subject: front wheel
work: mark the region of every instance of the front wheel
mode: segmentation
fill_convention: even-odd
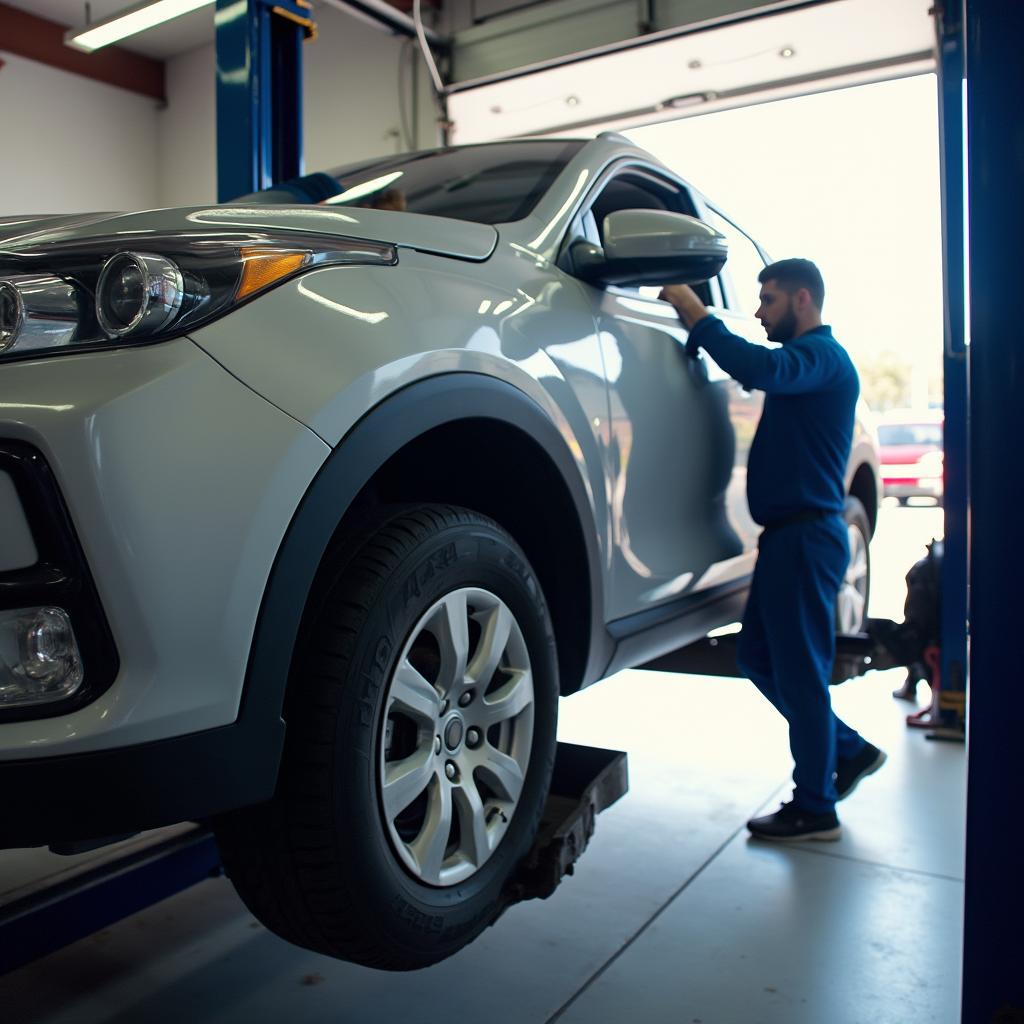
[[[837,599],[836,610],[836,632],[842,634],[858,633],[865,628],[867,621],[868,601],[870,594],[870,528],[867,514],[861,501],[854,497],[848,497],[845,504],[844,517],[847,528],[850,557]]]
[[[558,689],[553,633],[540,586],[523,552],[498,524],[467,510],[426,504],[386,515],[356,552],[327,560],[319,594],[311,601],[291,678],[286,709],[287,737],[277,794],[269,804],[235,813],[216,830],[228,872],[253,914],[284,938],[322,953],[384,969],[420,968],[456,952],[494,919],[505,883],[532,844],[548,791],[554,755]]]

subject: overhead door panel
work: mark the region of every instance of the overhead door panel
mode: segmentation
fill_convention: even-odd
[[[929,71],[934,68],[934,28],[927,0],[832,0],[648,41],[641,36],[629,47],[594,55],[578,54],[542,68],[508,73],[500,80],[455,84],[449,97],[449,115],[455,124],[453,142],[470,143],[514,136],[627,127],[817,91]]]

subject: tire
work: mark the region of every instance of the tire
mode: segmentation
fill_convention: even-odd
[[[277,790],[272,802],[230,814],[215,826],[227,873],[254,915],[283,938],[320,953],[381,969],[406,970],[424,967],[455,953],[495,919],[506,882],[533,843],[548,791],[555,750],[558,685],[553,632],[539,583],[523,552],[499,525],[467,509],[422,504],[383,515],[356,549],[329,555],[306,613],[286,699],[287,734]]]
[[[869,545],[870,539],[870,524],[863,504],[856,497],[847,497],[843,515],[847,526],[850,551],[850,558],[837,600],[836,611],[836,633],[860,633],[866,627],[870,589],[871,566]]]

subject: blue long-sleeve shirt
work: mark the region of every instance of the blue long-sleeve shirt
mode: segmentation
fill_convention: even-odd
[[[747,496],[752,518],[762,526],[780,522],[801,511],[816,509],[841,512],[845,501],[845,475],[852,441],[859,380],[852,362],[827,325],[819,326],[775,349],[756,345],[730,332],[718,317],[709,315],[700,320],[691,330],[689,342],[704,348],[722,369],[748,389],[765,391],[764,407],[748,457]]]

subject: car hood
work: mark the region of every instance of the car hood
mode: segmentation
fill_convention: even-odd
[[[123,234],[136,246],[148,234],[185,234],[251,231],[272,235],[279,233],[293,238],[298,233],[376,241],[469,261],[485,261],[495,250],[499,233],[490,225],[405,212],[292,205],[225,205],[220,206],[159,210],[125,214],[101,213],[30,218],[0,218],[0,249],[18,249]]]

